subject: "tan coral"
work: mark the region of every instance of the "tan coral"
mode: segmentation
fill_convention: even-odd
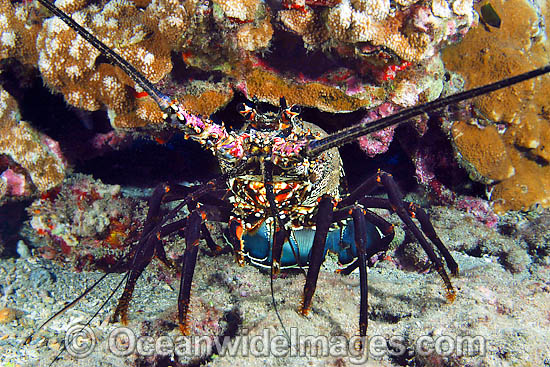
[[[88,110],[96,110],[105,105],[119,115],[136,114],[142,116],[145,112],[134,110],[139,107],[128,87],[139,88],[132,79],[118,68],[107,64],[95,63],[100,52],[70,29],[59,19],[54,17],[45,20],[36,43],[39,54],[38,65],[44,79],[52,88],[63,93],[67,102],[74,106]],[[162,34],[148,26],[149,20],[132,2],[125,0],[111,0],[101,10],[94,6],[82,8],[83,0],[71,2],[67,0],[61,4],[69,9],[81,9],[71,15],[77,22],[91,29],[95,36],[118,53],[140,71],[149,80],[154,83],[169,73],[172,67],[169,46],[164,40]]]
[[[60,184],[64,177],[66,168],[63,159],[60,155],[59,148],[53,140],[35,130],[26,122],[20,120],[20,115],[15,100],[4,90],[0,88],[0,130],[2,133],[0,136],[0,154],[7,156],[14,162],[24,169],[40,193],[49,190]]]
[[[368,16],[376,19],[381,20],[385,19],[389,14],[390,8],[390,0],[351,0],[352,5],[357,11],[362,13]]]
[[[306,6],[303,10],[299,9],[283,10],[279,12],[279,19],[288,29],[299,35],[303,38],[306,47],[317,46],[328,39],[328,33],[322,21],[322,19],[317,12]]]
[[[428,35],[422,32],[402,33],[407,18],[403,16],[389,16],[389,9],[386,9],[384,1],[355,1],[351,4],[349,0],[345,0],[328,11],[326,24],[330,35],[335,39],[347,42],[369,42],[374,45],[384,46],[392,50],[400,57],[407,61],[418,62],[434,54],[434,50],[428,46],[432,43]],[[361,9],[368,5],[375,7],[369,10],[362,10],[355,8],[359,5]],[[438,35],[443,39],[445,34]]]
[[[186,31],[190,25],[188,14],[193,14],[194,9],[194,1],[187,1],[183,3],[177,0],[152,0],[145,10],[145,20],[150,28],[157,26],[160,33],[168,44],[175,46],[179,49],[185,39]]]
[[[232,89],[214,88],[210,89],[204,90],[198,94],[186,94],[181,99],[182,103],[187,110],[194,114],[200,114],[198,115],[208,116],[212,114],[227,105],[232,99],[234,94]]]
[[[146,97],[136,99],[135,103],[135,107],[132,111],[118,114],[113,110],[108,111],[112,126],[116,128],[129,128],[144,127],[148,125],[158,125],[164,122],[164,114],[154,100],[148,96]]]
[[[258,25],[254,25],[253,23],[243,24],[237,32],[237,42],[238,46],[247,51],[251,52],[267,48],[269,45],[274,32],[269,17],[268,17]]]
[[[227,18],[233,19],[240,22],[246,22],[254,20],[256,16],[256,14],[259,10],[261,5],[261,1],[257,0],[214,0],[214,6],[218,6]]]
[[[507,179],[511,177],[515,174],[515,169],[512,163],[505,144],[495,126],[488,126],[483,128],[463,122],[462,120],[453,124],[451,131],[454,143],[460,155],[462,154],[461,160],[468,162],[476,162],[476,167],[470,170],[472,178],[485,183],[489,184]]]
[[[317,108],[323,111],[332,112],[354,111],[362,107],[368,108],[380,103],[384,96],[384,89],[372,87],[370,95],[364,95],[348,96],[338,88],[315,82],[300,84],[289,81],[271,72],[259,69],[255,69],[244,77],[246,85],[246,91],[249,98],[257,97],[261,100],[266,101],[274,105],[278,105],[280,96],[284,96],[289,104],[299,104],[303,106],[309,106]]]
[[[27,6],[23,2],[19,3],[13,4],[8,0],[0,0],[0,9],[3,9],[0,13],[0,60],[10,57],[18,57],[24,63],[35,63],[37,58],[37,53],[34,45],[40,26],[35,21],[32,11],[32,7]]]
[[[468,154],[481,144],[487,144],[486,140],[495,140],[491,144],[504,146],[508,157],[507,164],[513,166],[515,174],[508,178],[502,176],[493,187],[492,195],[497,211],[516,210],[526,210],[538,202],[546,207],[550,206],[550,118],[550,103],[547,92],[550,87],[550,78],[546,76],[525,82],[498,92],[476,99],[475,103],[485,116],[496,122],[500,122],[506,129],[504,133],[495,135],[490,128],[483,131],[466,130],[462,133],[469,136],[459,144],[453,134],[459,153],[465,156],[467,165],[473,166],[485,179],[491,178],[484,168],[492,164],[488,156],[472,156]],[[447,68],[458,72],[466,79],[467,87],[471,88],[524,72],[549,63],[550,57],[548,39],[540,31],[537,12],[528,1],[520,0],[494,0],[491,4],[503,20],[501,28],[489,32],[480,26],[469,32],[460,44],[450,47],[443,52],[443,59]]]

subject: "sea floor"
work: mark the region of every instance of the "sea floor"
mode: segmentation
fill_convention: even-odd
[[[281,320],[290,337],[292,348],[288,348],[281,324],[273,307],[269,276],[249,265],[240,268],[230,254],[212,257],[199,253],[191,297],[190,331],[195,336],[184,340],[177,325],[177,301],[179,284],[156,264],[145,271],[137,285],[130,307],[129,321],[126,326],[109,322],[121,290],[101,307],[122,278],[123,274],[112,274],[82,301],[36,333],[27,345],[22,342],[40,325],[102,276],[101,272],[75,272],[30,254],[26,257],[0,259],[0,308],[0,364],[4,366],[49,366],[59,354],[54,366],[198,366],[462,366],[550,366],[550,266],[547,259],[529,247],[533,240],[547,241],[550,225],[544,213],[532,221],[524,214],[510,214],[501,219],[497,227],[489,228],[467,213],[449,207],[434,207],[430,213],[435,229],[460,266],[460,275],[451,279],[458,292],[454,302],[448,302],[441,280],[436,272],[414,270],[426,262],[414,243],[392,250],[368,272],[369,308],[368,339],[361,352],[356,346],[359,314],[359,281],[356,272],[347,277],[334,273],[335,261],[329,257],[321,272],[311,312],[306,318],[298,313],[304,282],[303,273],[285,274],[273,280],[273,290]],[[77,335],[70,344],[71,352],[63,351],[66,335]],[[396,216],[387,216],[390,221],[398,223]],[[549,245],[539,244],[543,251]],[[93,317],[87,327],[81,327]]]

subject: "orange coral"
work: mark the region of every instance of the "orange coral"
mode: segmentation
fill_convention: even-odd
[[[230,88],[226,91],[213,89],[211,90],[206,90],[198,95],[188,94],[182,98],[184,107],[192,113],[208,116],[225,106],[233,97],[233,92]]]
[[[370,95],[365,96],[364,94],[354,96],[350,96],[346,94],[338,88],[315,82],[300,84],[286,80],[274,73],[264,70],[258,68],[253,70],[248,74],[244,76],[246,86],[246,90],[249,97],[255,96],[274,105],[278,105],[280,96],[284,96],[289,104],[299,104],[305,106],[315,107],[323,111],[334,112],[354,111],[362,107],[368,107],[380,103],[379,101],[383,99],[385,92],[382,88],[377,88],[373,87]]]
[[[485,116],[506,126],[505,133],[496,134],[494,128],[478,129],[459,124],[454,127],[452,137],[458,152],[464,158],[474,177],[484,182],[496,182],[492,192],[496,211],[517,210],[527,210],[537,202],[546,207],[550,206],[550,115],[550,102],[547,95],[550,85],[550,77],[544,76],[477,99],[475,103]],[[488,31],[480,26],[468,33],[460,44],[447,48],[442,55],[447,68],[464,75],[468,89],[539,67],[550,62],[549,44],[546,36],[540,31],[537,11],[529,2],[522,0],[498,0],[490,2],[503,20],[501,28]],[[480,154],[477,149],[489,146],[498,147],[502,152],[496,165],[492,154]],[[509,175],[511,165],[515,174]],[[486,169],[492,165],[491,171]]]

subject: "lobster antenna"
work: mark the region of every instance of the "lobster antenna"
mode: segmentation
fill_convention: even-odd
[[[128,271],[122,278],[116,287],[110,294],[108,298],[102,303],[100,307],[89,319],[82,327],[80,330],[81,332],[84,328],[88,327],[93,320],[106,305],[122,285],[125,280],[130,276]],[[52,367],[55,363],[67,349],[67,345],[64,343],[63,347],[49,365],[49,367]],[[69,340],[69,343],[72,343],[74,337]],[[82,296],[81,296],[76,300],[80,300]],[[105,277],[103,277],[99,280],[101,280]],[[111,274],[107,273],[106,275]]]
[[[75,21],[68,15],[48,0],[37,0],[46,8],[60,18],[69,26],[94,47],[100,51],[105,56],[111,60],[115,65],[119,67],[135,81],[145,91],[152,97],[162,110],[166,110],[169,106],[170,100],[167,96],[162,93],[141,73],[127,61],[84,28]]]
[[[360,123],[341,130],[331,134],[324,138],[309,143],[302,150],[301,155],[309,158],[314,157],[323,151],[349,143],[362,136],[395,125],[403,123],[414,117],[418,116],[422,114],[432,112],[443,107],[495,91],[550,72],[550,64],[543,67],[489,84],[452,95],[419,105],[402,110],[392,115],[373,121]]]

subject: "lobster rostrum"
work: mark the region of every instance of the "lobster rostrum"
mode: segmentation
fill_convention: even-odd
[[[182,272],[178,304],[179,326],[184,335],[189,333],[187,322],[191,287],[198,251],[199,239],[204,238],[212,253],[223,252],[222,248],[212,240],[204,221],[220,221],[228,224],[226,238],[239,264],[243,266],[246,257],[257,266],[270,268],[272,276],[285,267],[308,268],[300,312],[306,316],[310,309],[320,269],[328,250],[337,254],[341,263],[347,266],[339,271],[346,275],[358,268],[360,277],[359,334],[366,337],[367,327],[367,260],[378,252],[385,250],[393,238],[393,226],[367,208],[382,208],[396,213],[418,241],[443,280],[449,301],[457,296],[446,270],[458,275],[458,265],[437,235],[425,211],[414,204],[405,202],[391,174],[380,171],[349,193],[341,192],[340,183],[343,173],[341,160],[337,148],[371,132],[404,122],[413,117],[550,72],[550,65],[513,77],[404,110],[377,121],[355,125],[330,135],[314,124],[301,120],[299,106],[288,106],[283,96],[277,112],[259,112],[254,103],[243,103],[238,110],[248,123],[239,131],[231,131],[207,118],[191,114],[177,101],[163,94],[130,64],[47,0],[38,0],[136,81],[160,106],[168,123],[213,152],[220,164],[222,174],[191,192],[180,187],[161,183],[149,198],[149,209],[139,241],[131,247],[127,255],[112,268],[111,273],[126,267],[125,286],[113,319],[127,320],[129,303],[137,280],[154,257]],[[166,256],[162,242],[163,237],[180,230],[184,232],[186,246],[181,264],[173,264]],[[369,196],[377,187],[383,187],[388,194],[387,198]],[[93,289],[97,282],[52,318],[77,302]],[[161,204],[178,200],[178,204],[171,210],[164,210]],[[191,213],[182,218],[177,217],[186,206]],[[412,218],[416,218],[420,224],[419,229]]]

